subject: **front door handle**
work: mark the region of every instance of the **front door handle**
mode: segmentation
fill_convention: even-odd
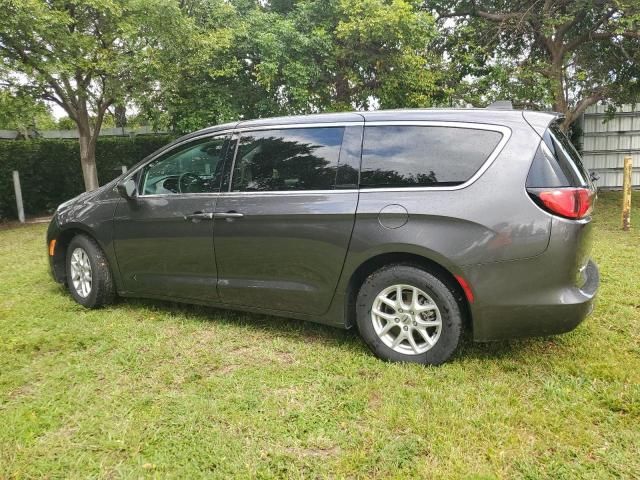
[[[232,212],[216,213],[214,214],[214,218],[233,219],[238,218],[242,218],[244,215],[242,213],[236,212],[230,211]]]
[[[204,212],[198,211],[191,214],[184,215],[184,219],[185,221],[190,220],[195,223],[196,223],[202,220],[211,220],[214,218],[214,214],[210,212]]]

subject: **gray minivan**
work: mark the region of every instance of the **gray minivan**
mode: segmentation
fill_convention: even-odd
[[[576,151],[559,128],[556,114],[510,110],[408,110],[314,115],[245,121],[208,128],[183,137],[141,161],[120,178],[62,204],[53,217],[46,236],[53,278],[66,285],[75,301],[91,309],[112,302],[116,296],[165,299],[298,318],[346,328],[355,327],[376,356],[390,360],[436,364],[446,361],[457,348],[462,329],[468,327],[477,341],[566,332],[577,326],[591,311],[599,281],[597,267],[590,258],[592,208],[596,193]]]

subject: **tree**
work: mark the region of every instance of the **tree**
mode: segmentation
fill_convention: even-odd
[[[443,97],[440,57],[428,51],[428,44],[437,33],[432,15],[420,10],[420,2],[411,0],[283,0],[268,2],[249,0],[190,0],[183,3],[184,15],[192,16],[199,29],[197,54],[186,55],[172,48],[164,49],[162,63],[173,66],[164,70],[156,94],[145,98],[141,108],[160,126],[171,125],[180,132],[235,119],[381,107],[392,108],[431,105]]]
[[[443,94],[440,56],[432,53],[428,48],[429,43],[437,34],[434,20],[431,14],[420,9],[420,2],[408,0],[309,0],[297,3],[300,13],[298,23],[301,31],[319,32],[328,39],[329,47],[320,65],[321,75],[327,96],[327,108],[332,109],[351,109],[419,107],[427,107],[438,101]]]
[[[480,97],[489,98],[506,94],[524,105],[542,108],[549,107],[565,115],[562,127],[566,130],[589,106],[601,101],[616,104],[635,101],[640,91],[640,47],[639,18],[640,6],[636,0],[498,0],[461,0],[455,1],[433,0],[426,5],[438,12],[443,32],[450,37],[443,44],[458,72],[461,83],[476,100]]]
[[[192,131],[206,126],[236,119],[242,115],[242,108],[237,106],[244,103],[248,93],[241,89],[238,80],[239,65],[233,47],[235,35],[244,27],[237,11],[227,0],[180,0],[181,14],[190,28],[186,34],[156,51],[156,62],[163,67],[158,69],[153,88],[147,95],[138,97],[135,102],[140,112],[139,119],[144,116],[155,128],[170,128],[178,132]]]
[[[0,91],[0,129],[4,129],[17,130],[23,137],[27,138],[31,136],[39,130],[55,128],[55,121],[48,106],[43,102],[24,95],[20,95],[12,91],[4,89]]]
[[[95,153],[96,140],[108,108],[113,104],[120,103],[147,90],[158,68],[155,62],[155,51],[187,30],[182,28],[180,12],[175,2],[167,0],[0,0],[0,57],[2,61],[2,76],[5,82],[37,97],[58,104],[76,124],[79,132],[80,152],[85,188],[91,190],[98,187]]]

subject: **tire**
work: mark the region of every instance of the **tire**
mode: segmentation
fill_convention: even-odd
[[[66,252],[66,272],[67,286],[72,296],[76,302],[88,308],[98,308],[111,303],[115,300],[115,290],[112,276],[106,256],[96,241],[85,235],[76,235],[70,242]],[[87,271],[89,275],[85,276]]]
[[[456,299],[456,292],[448,283],[433,273],[411,265],[395,264],[383,268],[373,273],[365,280],[358,293],[356,307],[357,323],[360,335],[371,350],[379,358],[390,361],[418,363],[429,365],[439,365],[447,361],[457,349],[461,334],[463,322],[461,306]],[[398,285],[402,296],[402,302],[398,305]]]

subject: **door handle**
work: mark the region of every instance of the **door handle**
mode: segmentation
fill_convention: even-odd
[[[209,212],[198,212],[200,211],[190,214],[184,215],[184,219],[185,221],[190,220],[195,223],[196,223],[202,220],[210,220],[214,218],[214,214]]]
[[[233,219],[238,218],[242,218],[244,215],[241,213],[231,211],[233,212],[216,213],[214,214],[214,218]]]

